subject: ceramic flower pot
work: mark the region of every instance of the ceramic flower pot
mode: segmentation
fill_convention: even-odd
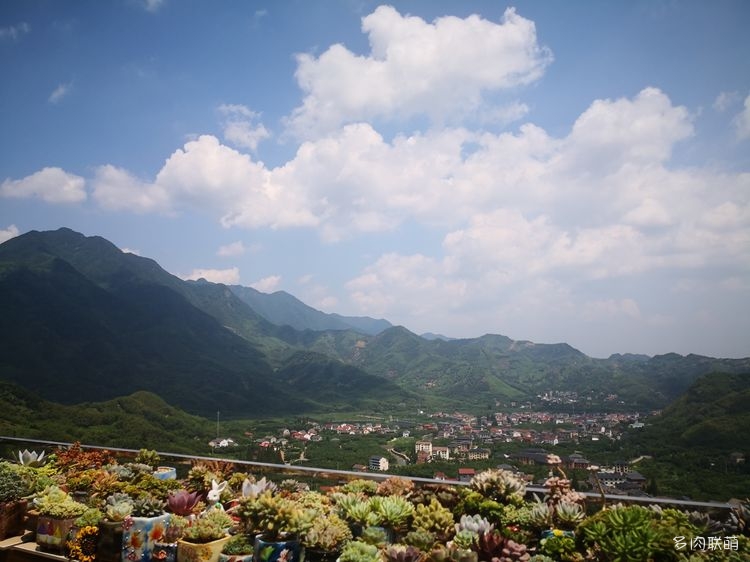
[[[193,543],[180,539],[177,544],[177,562],[218,562],[221,551],[230,538],[230,535],[225,537],[208,543]]]
[[[48,517],[50,516],[39,515],[37,523],[36,536],[36,542],[42,550],[59,554],[64,554],[65,550],[65,542],[70,532],[74,525],[75,518],[63,519]]]
[[[302,554],[302,547],[300,541],[295,538],[291,538],[284,540],[269,540],[262,535],[258,535],[255,539],[253,556],[254,562],[299,562],[303,559]]]
[[[122,521],[102,521],[98,524],[99,530],[99,534],[97,546],[97,561],[102,562],[120,562],[122,557],[122,546],[123,542],[122,538],[123,532]]]
[[[336,562],[341,552],[342,551],[329,551],[310,548],[306,547],[305,550],[305,562]]]
[[[175,467],[159,466],[153,473],[154,477],[161,480],[169,480],[176,479],[177,472]]]
[[[26,512],[27,504],[27,500],[20,500],[0,503],[0,540],[20,534],[24,528],[24,519]]]
[[[121,558],[122,562],[151,562],[155,543],[163,540],[168,524],[170,514],[165,514],[155,517],[128,517],[123,522],[122,549]]]
[[[541,535],[541,539],[544,539],[552,537],[562,537],[575,538],[575,532],[569,530],[549,529],[542,531]]]
[[[177,560],[178,542],[173,542],[169,543],[165,542],[156,542],[152,554],[152,562],[176,562]]]
[[[253,553],[233,555],[221,553],[219,556],[218,562],[252,562],[253,558]]]

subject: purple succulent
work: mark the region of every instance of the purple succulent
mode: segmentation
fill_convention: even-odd
[[[182,516],[187,516],[191,514],[202,497],[199,492],[190,492],[183,489],[172,492],[168,495],[167,502],[168,510],[172,513]]]

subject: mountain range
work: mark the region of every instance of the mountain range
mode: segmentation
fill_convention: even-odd
[[[284,291],[267,295],[252,288],[181,279],[166,272],[153,260],[123,252],[102,237],[88,237],[65,228],[54,231],[26,233],[0,244],[0,378],[33,391],[45,399],[68,404],[112,399],[146,390],[191,413],[213,415],[218,409],[227,415],[250,417],[323,411],[414,408],[421,406],[491,408],[510,401],[522,401],[548,391],[571,391],[592,404],[603,404],[616,395],[616,404],[629,409],[662,407],[686,390],[697,377],[710,372],[750,373],[750,359],[718,359],[694,355],[614,355],[607,359],[593,359],[566,344],[538,344],[497,335],[454,340],[430,334],[423,337],[381,319],[320,313]]]

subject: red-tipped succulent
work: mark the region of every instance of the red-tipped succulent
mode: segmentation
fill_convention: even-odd
[[[171,492],[168,496],[167,501],[168,510],[172,513],[182,516],[188,516],[192,514],[201,498],[200,492],[190,492],[184,489]]]

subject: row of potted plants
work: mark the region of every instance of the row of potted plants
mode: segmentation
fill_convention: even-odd
[[[75,446],[45,456],[26,452],[17,463],[0,462],[0,514],[5,500],[27,502],[40,548],[63,553],[80,562],[220,562],[239,562],[251,555],[255,562],[336,562],[460,562],[551,561],[750,560],[750,507],[746,502],[723,519],[666,508],[615,505],[594,510],[571,486],[561,469],[546,481],[546,496],[528,499],[524,482],[509,471],[491,469],[475,476],[468,486],[433,485],[415,486],[411,480],[393,477],[379,483],[361,478],[322,491],[291,479],[277,483],[236,470],[231,463],[195,462],[184,479],[160,477],[158,454],[144,450],[130,462],[118,462],[106,451],[87,451]]]

